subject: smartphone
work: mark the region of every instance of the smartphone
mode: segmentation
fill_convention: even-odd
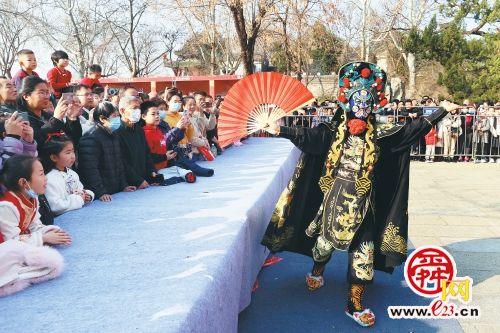
[[[30,121],[28,114],[28,112],[20,112],[16,115],[18,115],[18,117],[25,121]]]
[[[73,97],[74,97],[73,93],[62,93],[62,94],[61,98],[65,101],[69,102],[67,103],[72,103],[73,101]]]
[[[189,111],[188,110],[184,110],[182,116],[184,117],[188,117],[189,115]]]

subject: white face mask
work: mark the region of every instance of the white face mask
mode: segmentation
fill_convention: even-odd
[[[176,103],[172,103],[171,108],[170,106],[169,111],[176,112],[178,112],[181,108],[181,103],[179,102],[174,102]]]
[[[129,121],[134,123],[138,122],[141,118],[141,110],[139,109],[133,109],[129,111],[128,121],[129,119]]]

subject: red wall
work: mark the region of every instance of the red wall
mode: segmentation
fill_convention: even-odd
[[[217,95],[226,95],[228,91],[242,76],[232,75],[223,75],[219,76],[202,76],[180,77],[150,77],[128,78],[109,78],[100,80],[102,84],[117,88],[121,88],[125,86],[133,86],[139,90],[148,93],[154,90],[157,92],[165,90],[165,88],[175,86],[185,94],[196,91],[205,91],[215,97]]]

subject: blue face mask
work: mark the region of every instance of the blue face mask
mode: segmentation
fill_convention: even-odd
[[[162,121],[166,116],[166,111],[162,110],[159,111],[159,116]]]
[[[25,193],[28,198],[33,199],[34,199],[38,197],[38,195],[28,184],[29,189],[25,189]]]
[[[169,107],[169,111],[176,112],[178,112],[181,108],[182,104],[179,102],[175,102]]]
[[[121,125],[121,121],[120,117],[116,117],[109,119],[109,129],[113,132],[118,129]]]

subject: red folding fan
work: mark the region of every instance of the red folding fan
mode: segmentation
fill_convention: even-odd
[[[219,142],[222,146],[226,146],[248,135],[263,129],[269,123],[275,122],[279,119],[308,104],[314,100],[312,93],[301,83],[295,79],[276,72],[265,72],[254,74],[246,77],[237,82],[229,91],[222,104],[218,125]]]

